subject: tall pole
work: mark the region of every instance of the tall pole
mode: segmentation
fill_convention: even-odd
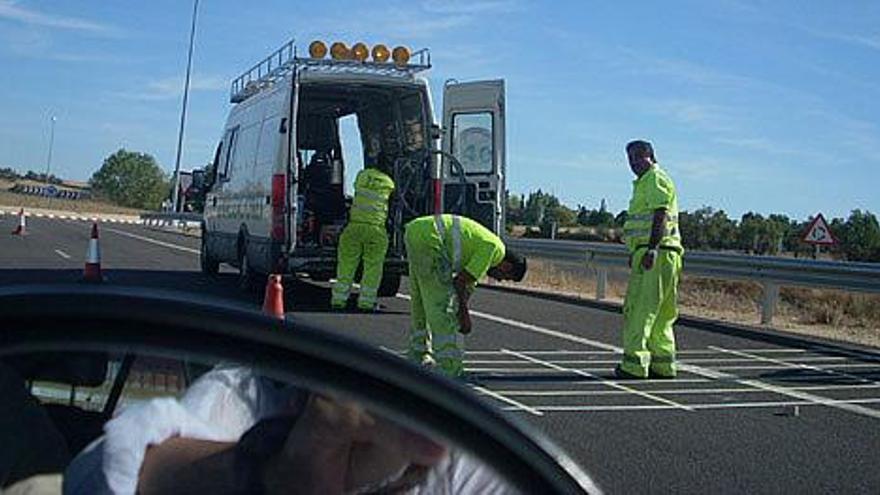
[[[173,209],[174,213],[179,211],[180,167],[188,98],[191,74],[192,62],[197,15],[199,0],[194,0],[188,54],[186,74],[184,88],[178,139],[176,157],[173,190],[172,195]]]
[[[49,184],[49,176],[51,165],[53,153],[54,140],[55,128],[55,124],[57,120],[56,116],[51,116],[50,133],[50,138],[48,150],[47,163],[46,169],[45,178],[47,185]]]

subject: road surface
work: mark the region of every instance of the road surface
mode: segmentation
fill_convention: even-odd
[[[726,329],[719,325],[677,326],[683,371],[677,380],[618,381],[611,371],[619,356],[620,314],[606,309],[481,288],[473,298],[475,332],[466,339],[468,386],[486,400],[537,427],[566,449],[609,493],[655,492],[844,493],[877,492],[880,478],[880,351],[841,344],[790,337],[772,332]],[[214,296],[230,304],[258,306],[260,295],[243,294],[235,286],[235,270],[225,266],[217,279],[198,273],[198,239],[132,225],[108,224],[101,226],[102,262],[109,284],[134,285],[197,292]],[[83,221],[30,218],[27,237],[9,236],[18,219],[8,215],[0,219],[0,284],[73,282],[80,278],[90,225]],[[327,286],[299,284],[287,287],[289,312],[296,320],[320,324],[394,352],[402,351],[408,326],[408,304],[405,285],[400,296],[384,299],[381,314],[329,313]]]

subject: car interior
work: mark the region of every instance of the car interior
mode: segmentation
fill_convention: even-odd
[[[7,331],[0,345],[0,375],[9,388],[28,392],[4,405],[9,411],[2,434],[7,447],[0,483],[5,487],[34,475],[49,473],[61,476],[67,463],[102,434],[102,426],[128,409],[160,397],[184,399],[190,386],[220,363],[251,369],[275,383],[274,387],[289,386],[354,402],[400,426],[472,456],[479,472],[492,473],[522,493],[582,493],[596,490],[589,477],[548,440],[524,424],[510,418],[451,381],[432,374],[382,350],[293,321],[282,322],[243,308],[223,306],[207,298],[145,289],[51,285],[0,288],[0,314],[4,314]],[[172,360],[182,366],[155,366],[153,373],[179,375],[145,386],[132,378],[139,361],[148,364]],[[14,422],[20,416],[43,418],[38,421]]]

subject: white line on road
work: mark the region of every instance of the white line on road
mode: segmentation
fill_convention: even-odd
[[[836,400],[828,400],[829,404],[821,404],[810,401],[786,401],[764,402],[723,403],[695,404],[690,407],[696,410],[727,409],[744,408],[757,408],[803,406],[829,405],[833,404],[841,409],[845,406],[860,407],[859,404],[869,404],[880,403],[880,398],[870,399]],[[539,406],[534,406],[535,410],[546,412],[597,412],[620,411],[661,410],[667,410],[676,409],[672,406],[655,404],[653,405],[620,405],[598,406],[561,406],[557,405]],[[515,410],[512,408],[504,408],[504,410]]]
[[[868,365],[864,363],[845,363],[837,364],[837,362],[849,360],[851,358],[839,357],[803,357],[791,362],[793,364],[799,364],[798,362],[822,362],[819,364],[826,364],[834,366],[858,365],[855,367],[874,366],[880,367],[880,362],[872,365]],[[688,364],[710,364],[733,363],[754,362],[753,358],[738,357],[740,358],[714,358],[681,360],[680,362]],[[588,360],[581,360],[575,359],[571,360],[563,359],[558,360],[552,360],[552,362],[561,365],[591,365],[616,364],[620,360],[606,360],[600,359]],[[522,360],[488,359],[475,359],[465,361],[471,364],[490,365],[501,365],[522,364]],[[525,350],[518,350],[530,355],[536,354]],[[823,368],[815,368],[820,370]],[[719,366],[726,368],[726,366]]]
[[[755,379],[743,379],[734,375],[709,369],[694,365],[680,364],[679,369],[708,379],[732,381],[741,385],[750,386],[801,400],[823,405],[874,418],[880,420],[880,411],[861,406],[856,403],[849,403],[836,401],[804,392],[793,390],[763,382]],[[554,337],[609,351],[622,352],[622,348],[609,344],[526,323],[476,311],[471,311],[472,315],[514,327],[540,334]],[[404,299],[410,299],[407,295],[397,294]]]
[[[130,233],[125,231],[119,230],[112,228],[106,227],[102,230],[111,232],[116,234],[125,236],[161,246],[186,252],[194,254],[200,254],[200,250],[174,244]]]
[[[471,387],[477,391],[503,402],[514,406],[514,410],[524,410],[536,416],[542,416],[543,413],[527,405],[504,396],[503,395],[478,385],[475,385]]]
[[[65,252],[59,249],[55,249],[54,252],[58,254],[61,257],[65,259],[71,259],[71,256]]]
[[[709,346],[710,348],[727,354],[741,357],[751,359],[755,361],[771,363],[788,368],[800,369],[804,369],[832,375],[841,376],[869,383],[877,383],[876,381],[863,378],[863,377],[832,369],[824,368],[818,366],[786,361],[753,354],[738,350],[732,350],[714,346]],[[832,364],[832,366],[839,368],[849,368],[876,367],[880,368],[880,363],[867,364],[865,363],[847,363],[843,364]]]
[[[513,356],[560,371],[569,372],[582,376],[595,379],[599,381],[603,384],[619,390],[630,392],[631,394],[689,411],[694,410],[687,406],[656,395],[619,384],[602,378],[590,373],[580,370],[566,368],[514,351],[507,350],[502,348],[501,351]]]
[[[497,389],[493,392],[512,397],[566,397],[626,395],[630,392],[619,390],[540,390]],[[657,394],[688,395],[693,394],[735,394],[768,393],[760,389],[752,388],[738,387],[734,388],[720,388],[664,389],[650,390],[650,392]],[[868,384],[860,384],[856,385],[820,385],[814,386],[792,387],[791,390],[810,391],[838,391],[851,390],[874,389],[880,388],[880,385]]]

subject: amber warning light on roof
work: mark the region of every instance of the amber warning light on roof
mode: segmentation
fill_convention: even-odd
[[[349,48],[344,42],[335,42],[331,44],[329,50],[323,41],[315,40],[309,46],[309,56],[314,59],[323,59],[329,54],[331,59],[336,61],[349,60],[364,62],[371,57],[373,62],[380,63],[388,63],[390,58],[396,66],[405,67],[409,62],[412,53],[407,47],[399,46],[390,51],[385,44],[378,44],[372,47],[372,51],[364,42],[357,42]]]

